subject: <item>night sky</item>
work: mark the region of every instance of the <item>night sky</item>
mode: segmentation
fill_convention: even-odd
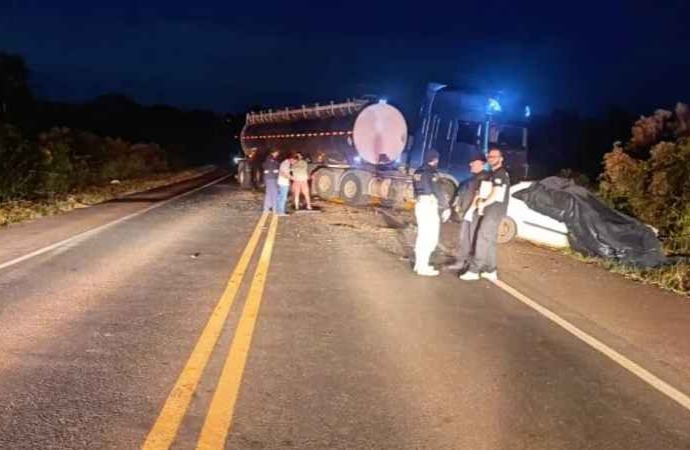
[[[427,81],[500,89],[527,99],[535,111],[547,113],[555,108],[577,109],[588,114],[600,113],[613,104],[629,108],[633,113],[650,113],[652,107],[671,107],[679,100],[690,101],[690,3],[686,0],[636,1],[608,0],[571,2],[496,0],[443,2],[303,1],[147,1],[144,7],[133,1],[60,1],[4,0],[0,9],[0,50],[24,55],[32,72],[32,85],[41,98],[82,102],[107,92],[121,92],[144,104],[165,103],[186,108],[199,107],[224,112],[242,112],[251,105],[282,106],[343,99],[364,94],[383,94],[409,114],[415,112]]]

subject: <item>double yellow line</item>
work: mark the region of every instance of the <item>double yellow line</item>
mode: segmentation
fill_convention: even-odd
[[[265,212],[257,224],[223,293],[184,368],[168,397],[155,423],[141,449],[148,450],[168,449],[173,443],[202,375],[220,335],[259,241],[268,216]],[[228,355],[197,444],[197,449],[222,449],[229,433],[240,384],[259,310],[277,229],[278,218],[273,214],[268,232],[249,291],[247,299]]]

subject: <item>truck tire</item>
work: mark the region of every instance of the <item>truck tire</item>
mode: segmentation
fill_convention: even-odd
[[[323,168],[316,170],[313,175],[312,182],[312,190],[316,195],[325,200],[331,199],[337,196],[337,174],[334,170]]]
[[[445,178],[441,178],[440,182],[444,196],[448,205],[452,205],[457,187],[453,181]],[[453,208],[451,208],[451,214],[453,218],[457,220],[455,212]]]
[[[240,161],[237,168],[238,172],[237,175],[237,179],[239,184],[242,189],[250,189],[253,187],[251,169],[249,164],[245,161]]]
[[[387,198],[383,202],[384,206],[390,207],[396,209],[402,209],[405,205],[405,189],[406,187],[404,182],[393,180],[390,185],[388,189],[388,194]]]
[[[517,233],[517,226],[515,222],[512,218],[506,216],[502,218],[501,222],[499,225],[497,241],[499,244],[503,244],[507,243],[511,241],[516,237]]]
[[[369,200],[369,196],[365,189],[368,185],[369,180],[366,174],[355,171],[351,171],[344,174],[339,184],[340,188],[339,190],[340,196],[347,204],[354,205],[361,205],[366,204]]]

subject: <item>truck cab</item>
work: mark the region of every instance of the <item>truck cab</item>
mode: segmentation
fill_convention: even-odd
[[[503,151],[507,169],[515,182],[525,179],[528,174],[528,134],[526,121],[529,108],[520,108],[520,113],[516,114],[518,108],[511,104],[507,111],[498,97],[433,83],[428,85],[425,99],[420,109],[420,113],[406,160],[408,167],[418,167],[423,163],[425,153],[434,148],[440,153],[439,170],[457,185],[470,176],[468,164],[470,155],[479,152],[486,153],[490,147],[498,147]]]

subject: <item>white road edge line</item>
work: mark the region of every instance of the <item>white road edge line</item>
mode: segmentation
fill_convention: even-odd
[[[144,214],[152,210],[199,191],[218,183],[230,177],[231,173],[207,184],[158,203],[156,203],[146,208],[111,222],[105,224],[42,248],[22,256],[0,264],[0,270],[4,269],[45,253],[72,242],[92,235],[118,224],[133,218]]]
[[[686,409],[690,411],[690,397],[684,393],[667,383],[639,365],[564,319],[545,307],[539,304],[502,281],[498,280],[492,283],[561,327],[632,373],[656,389],[677,402]]]

